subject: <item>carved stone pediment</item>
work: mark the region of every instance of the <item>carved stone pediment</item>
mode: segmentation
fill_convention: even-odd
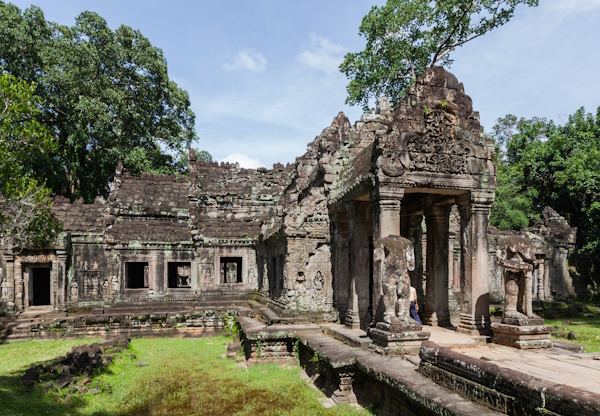
[[[425,115],[423,132],[410,132],[401,134],[394,130],[378,138],[378,152],[381,156],[377,159],[377,165],[387,177],[399,177],[408,171],[427,172],[449,174],[478,174],[481,163],[470,163],[470,158],[475,158],[477,153],[475,143],[457,136],[457,119],[451,112],[440,109],[436,109]]]

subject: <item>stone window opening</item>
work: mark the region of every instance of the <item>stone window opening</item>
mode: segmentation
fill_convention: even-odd
[[[191,262],[168,262],[168,288],[171,289],[182,288],[186,289],[191,288]]]
[[[126,289],[140,289],[149,288],[149,267],[148,262],[127,262],[126,265]]]
[[[242,257],[220,257],[220,279],[221,283],[242,283]]]

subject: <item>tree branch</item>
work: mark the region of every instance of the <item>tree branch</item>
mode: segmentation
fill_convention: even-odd
[[[472,6],[473,6],[474,0],[471,1],[467,8],[463,12],[462,16],[460,18],[453,28],[451,32],[441,44],[436,52],[432,61],[431,66],[433,66],[441,57],[441,55],[438,59],[438,56],[442,50],[444,46],[452,37],[456,32],[461,23],[464,19],[469,11],[470,11]],[[448,48],[452,49],[453,47]]]

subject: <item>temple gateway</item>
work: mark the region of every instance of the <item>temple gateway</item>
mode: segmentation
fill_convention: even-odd
[[[234,164],[203,162],[190,152],[188,177],[142,175],[136,178],[118,165],[108,198],[89,204],[57,197],[52,208],[65,229],[49,249],[16,251],[8,244],[0,253],[1,309],[14,314],[42,306],[63,309],[135,302],[189,301],[256,297],[280,316],[319,322],[341,322],[352,328],[369,329],[376,338],[378,331],[404,335],[419,330],[408,314],[407,302],[410,285],[417,289],[423,324],[446,327],[452,318],[459,331],[472,334],[487,333],[490,327],[489,300],[501,300],[505,294],[501,239],[512,233],[490,230],[488,220],[496,183],[493,141],[483,135],[478,116],[457,78],[439,67],[431,68],[410,88],[396,109],[382,97],[376,109],[364,114],[353,126],[341,112],[292,165],[274,165],[272,169],[244,169]],[[526,271],[532,298],[545,299],[575,294],[565,261],[574,243],[575,232],[560,215],[548,208],[544,212],[545,221],[520,233],[531,245]]]

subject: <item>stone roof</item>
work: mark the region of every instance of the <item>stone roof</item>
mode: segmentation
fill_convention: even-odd
[[[190,160],[190,174],[191,186],[190,201],[192,233],[197,240],[230,238],[235,239],[255,239],[259,236],[261,224],[278,215],[278,202],[289,182],[292,170],[290,164],[286,167],[280,164],[274,165],[273,169],[245,169],[236,164],[198,161],[192,156]]]
[[[135,177],[118,167],[108,200],[109,210],[109,215],[106,222],[107,227],[106,232],[109,241],[132,242],[130,241],[171,243],[180,242],[191,242],[191,237],[189,223],[189,205],[188,201],[189,185],[188,179],[184,177],[178,178],[168,175],[159,175],[143,174],[139,177]]]
[[[58,195],[54,200],[52,207],[52,211],[56,218],[63,224],[63,231],[77,233],[81,232],[96,233],[103,233],[103,213],[107,206],[100,203],[89,204],[85,204],[80,200],[71,203],[69,199]]]

